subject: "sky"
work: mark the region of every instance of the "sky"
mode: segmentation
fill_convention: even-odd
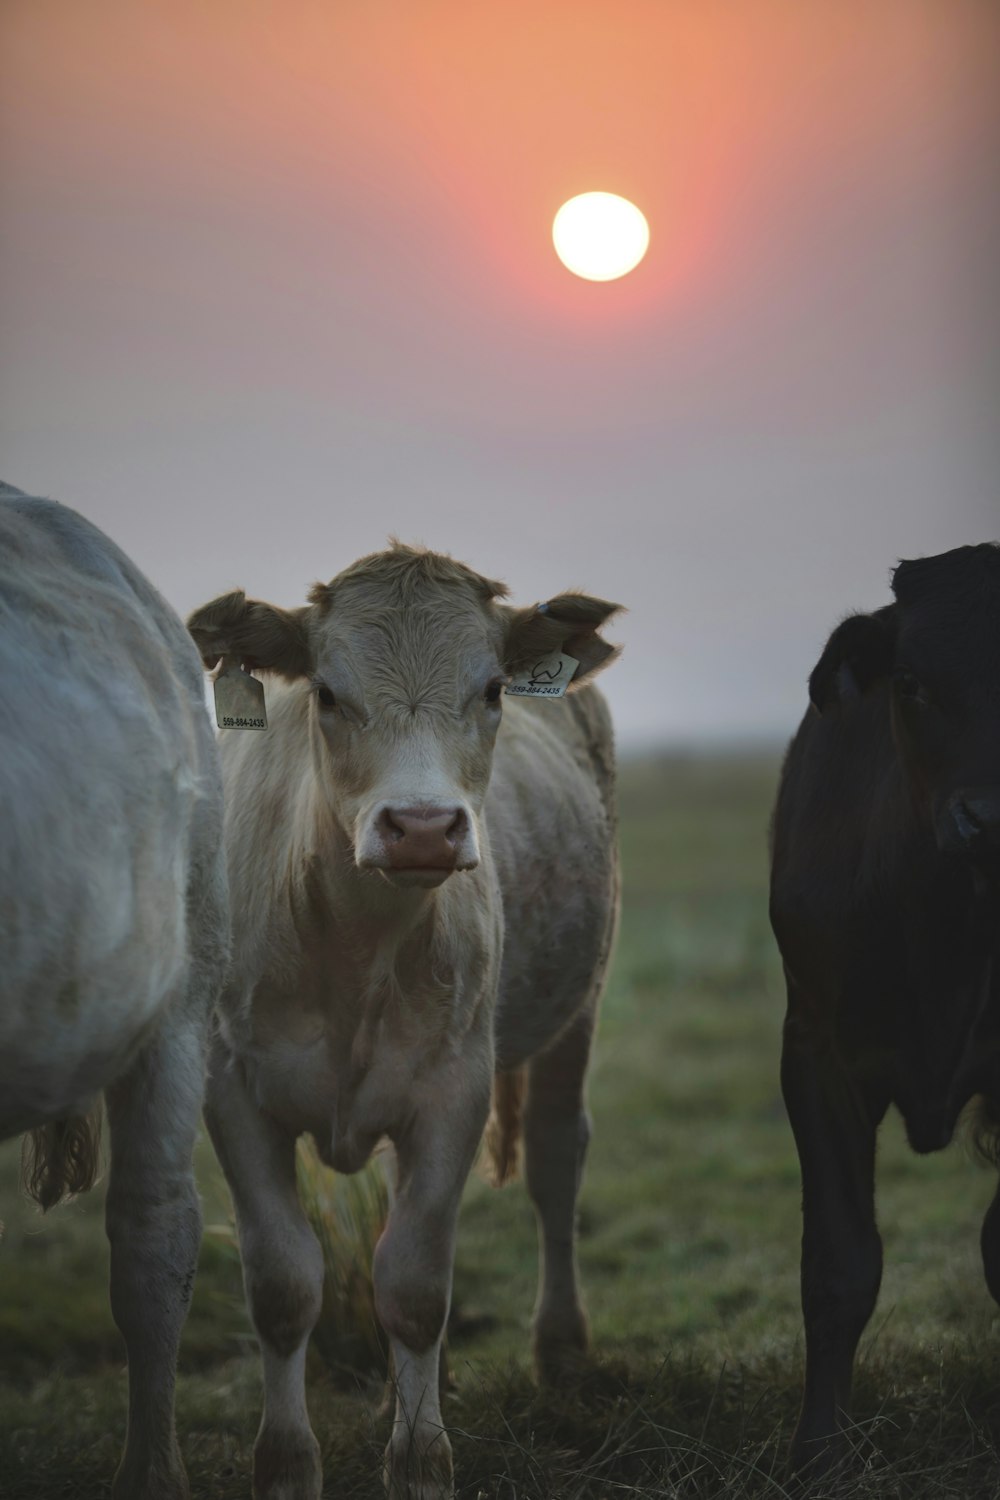
[[[604,679],[624,747],[782,739],[806,707],[805,682],[830,629],[847,610],[884,604],[894,561],[1000,535],[1000,296],[1000,9],[987,0],[504,0],[86,0],[5,0],[0,9],[0,476],[73,505],[116,538],[182,613],[235,585],[285,606],[394,534],[448,551],[507,584],[520,604],[579,586],[629,607],[615,633],[626,652]],[[551,218],[569,196],[593,189],[623,193],[645,212],[652,236],[646,260],[622,281],[591,284],[570,275],[552,251]]]

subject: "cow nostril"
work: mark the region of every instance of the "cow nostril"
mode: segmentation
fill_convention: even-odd
[[[464,837],[467,830],[467,817],[465,811],[460,808],[455,811],[453,819],[445,831],[445,835],[450,843],[456,844]]]
[[[387,844],[397,843],[406,836],[406,829],[394,820],[391,809],[387,807],[382,809],[377,820],[377,825],[379,832]]]
[[[1000,791],[993,786],[985,787],[966,787],[955,790],[948,799],[943,820],[940,825],[940,835],[943,848],[978,859],[987,854],[992,860],[1000,851]]]
[[[953,818],[960,837],[964,843],[972,843],[977,836],[982,832],[982,825],[977,819],[971,808],[963,801],[958,801],[953,806]]]

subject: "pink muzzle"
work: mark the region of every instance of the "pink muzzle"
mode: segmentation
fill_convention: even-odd
[[[458,865],[459,848],[466,841],[469,830],[467,813],[461,807],[384,807],[375,822],[388,856],[388,869],[398,871],[440,870],[453,871]]]

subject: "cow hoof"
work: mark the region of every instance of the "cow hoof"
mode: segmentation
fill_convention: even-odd
[[[322,1470],[318,1443],[310,1431],[271,1430],[261,1433],[255,1445],[253,1464],[253,1500],[321,1500]]]
[[[541,1385],[555,1385],[564,1380],[578,1378],[591,1368],[589,1332],[586,1319],[582,1312],[568,1322],[562,1321],[557,1325],[540,1322],[535,1327],[533,1339],[533,1357],[536,1377]]]
[[[807,1491],[816,1483],[829,1480],[845,1468],[849,1458],[849,1451],[842,1435],[837,1434],[812,1437],[798,1434],[793,1438],[789,1464],[789,1486],[793,1493]]]
[[[383,1478],[388,1500],[453,1500],[454,1494],[452,1452],[449,1440],[443,1428],[420,1434],[403,1431],[393,1437],[386,1448]]]
[[[114,1478],[111,1492],[112,1500],[190,1500],[190,1490],[186,1473],[176,1442],[174,1442],[166,1458],[158,1463],[150,1463],[148,1453],[136,1462],[127,1451]]]

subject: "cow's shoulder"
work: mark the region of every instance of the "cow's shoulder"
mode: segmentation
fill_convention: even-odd
[[[575,749],[583,764],[592,768],[603,802],[610,807],[614,800],[615,766],[614,736],[610,710],[606,699],[598,687],[588,685],[566,696],[565,703],[572,728],[572,739]]]
[[[51,499],[24,494],[8,485],[0,485],[0,593],[13,613],[33,617],[37,622],[62,620],[71,630],[100,637],[114,630],[122,653],[137,662],[142,658],[166,656],[191,702],[203,702],[202,675],[197,653],[180,618],[139,569],[103,531],[73,509]]]
[[[559,700],[512,699],[507,702],[497,743],[487,805],[491,830],[503,843],[532,831],[545,841],[550,822],[560,808],[573,808],[574,827],[581,838],[603,837],[614,825],[614,752],[610,718],[604,699],[594,687],[588,687]]]
[[[772,822],[771,921],[786,943],[795,931],[814,944],[820,932],[845,935],[853,923],[862,922],[866,932],[880,929],[888,942],[888,925],[878,926],[895,912],[897,885],[928,852],[894,746],[886,683],[862,697],[823,713],[809,708],[785,756]]]
[[[0,672],[4,725],[30,763],[85,799],[85,788],[74,784],[79,771],[93,757],[106,766],[113,764],[123,792],[149,777],[173,773],[180,756],[207,774],[214,755],[197,652],[179,617],[110,539],[77,512],[54,501],[10,492],[7,486],[0,498]]]
[[[0,485],[0,529],[5,541],[5,557],[13,561],[18,556],[29,559],[37,574],[71,577],[77,584],[89,582],[133,598],[156,619],[165,618],[180,626],[180,620],[139,569],[105,533],[79,513],[55,500],[25,494],[8,485]]]

